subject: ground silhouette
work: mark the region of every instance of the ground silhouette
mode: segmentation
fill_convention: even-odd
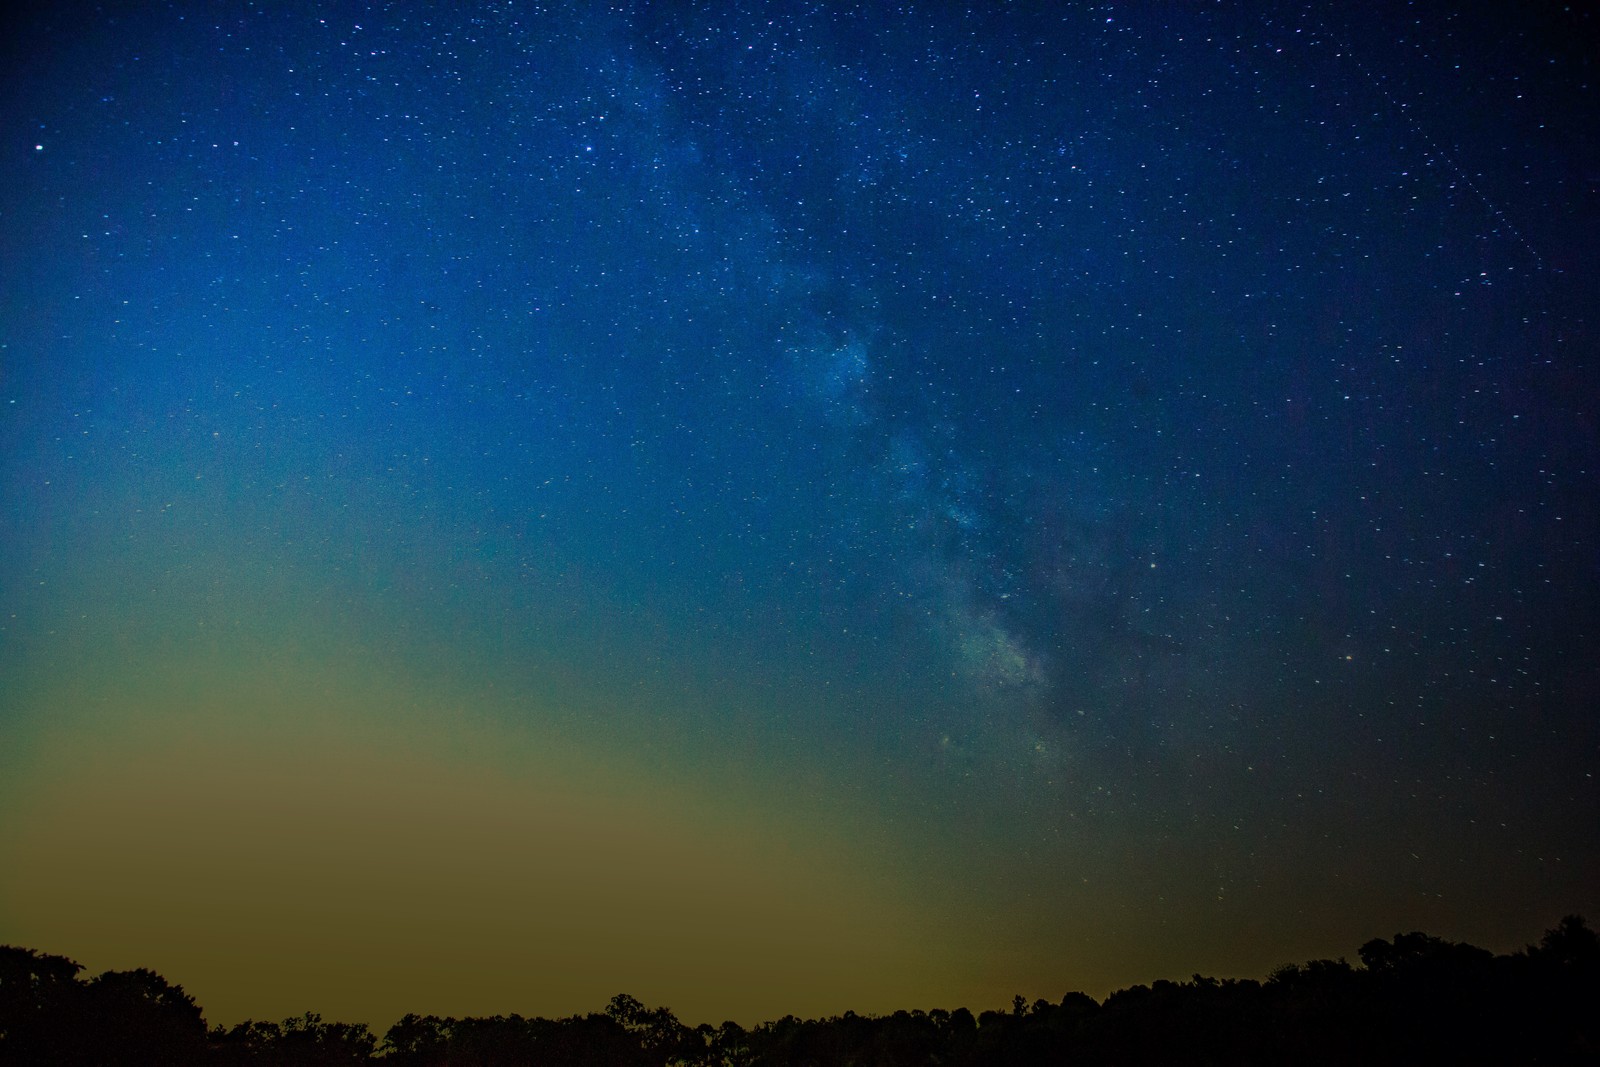
[[[26,948],[0,946],[0,1064],[69,1067],[133,1065],[383,1065],[387,1067],[916,1067],[1027,1067],[1031,1065],[1220,1064],[1600,1064],[1600,940],[1579,916],[1568,916],[1527,949],[1504,955],[1414,932],[1369,941],[1359,948],[1359,964],[1325,959],[1282,966],[1263,981],[1194,977],[1121,989],[1100,1002],[1083,993],[1069,992],[1059,1002],[1014,1000],[1009,1010],[972,1013],[965,1007],[803,1020],[789,1016],[748,1029],[731,1022],[689,1027],[667,1010],[618,994],[603,1011],[552,1019],[517,1015],[458,1018],[406,1015],[379,1038],[364,1024],[325,1021],[315,1012],[284,1020],[208,1028],[195,999],[151,970],[110,971],[85,981],[76,961]]]

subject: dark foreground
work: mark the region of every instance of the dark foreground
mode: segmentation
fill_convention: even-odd
[[[406,1015],[380,1039],[364,1025],[325,1021],[318,1015],[208,1029],[194,999],[150,970],[108,972],[85,982],[75,961],[22,948],[0,946],[0,1065],[301,1065],[381,1063],[387,1067],[526,1065],[609,1067],[820,1065],[872,1067],[1063,1064],[1600,1064],[1600,941],[1579,917],[1567,917],[1537,945],[1506,956],[1412,932],[1361,946],[1359,967],[1339,959],[1284,966],[1264,981],[1203,978],[1138,985],[1112,994],[1103,1003],[1073,992],[1058,1002],[1015,1000],[1010,1011],[900,1011],[890,1015],[801,1020],[790,1016],[746,1030],[736,1024],[685,1026],[666,1008],[650,1009],[622,994],[600,1012],[554,1020],[516,1015],[459,1019]]]

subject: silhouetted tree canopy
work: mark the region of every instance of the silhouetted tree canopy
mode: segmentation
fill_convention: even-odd
[[[207,1057],[207,1034],[200,1007],[182,990],[151,970],[108,971],[85,983],[76,979],[82,965],[66,958],[0,945],[0,1063],[70,1065],[160,1065],[203,1062]]]
[[[1103,1001],[1072,991],[1059,1001],[1014,999],[1008,1010],[932,1009],[809,1020],[788,1016],[746,1030],[734,1022],[687,1027],[670,1011],[620,993],[601,1011],[564,1018],[403,1016],[379,1040],[366,1025],[325,1021],[313,1011],[278,1022],[251,1021],[207,1030],[199,1006],[182,990],[151,970],[110,971],[86,981],[76,961],[24,948],[0,946],[0,1065],[314,1065],[381,1064],[385,1067],[896,1067],[1025,1067],[1048,1064],[1600,1064],[1600,939],[1578,916],[1568,916],[1525,950],[1504,956],[1415,932],[1370,940],[1359,948],[1360,966],[1326,958],[1277,968],[1264,982],[1192,976],[1188,981],[1157,980],[1116,991]]]

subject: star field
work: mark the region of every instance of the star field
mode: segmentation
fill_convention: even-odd
[[[1324,5],[996,7],[754,4],[182,5],[48,7],[15,17],[7,46],[0,205],[0,941],[177,975],[220,1020],[319,1009],[383,1025],[403,1012],[575,1011],[625,989],[695,1020],[1009,1001],[1191,972],[1253,974],[1402,928],[1508,949],[1597,900],[1596,421],[1594,19],[1559,6],[1418,5],[1373,14]]]

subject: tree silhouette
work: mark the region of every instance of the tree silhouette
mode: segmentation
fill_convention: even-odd
[[[380,1045],[365,1025],[326,1021],[312,1011],[280,1022],[248,1021],[207,1033],[200,1009],[184,991],[150,970],[111,971],[86,982],[76,961],[23,948],[0,947],[0,1065],[71,1067],[162,1064],[270,1067],[370,1064],[386,1067],[489,1067],[536,1064],[546,1067],[924,1067],[1027,1067],[1031,1065],[1192,1064],[1592,1064],[1600,1061],[1600,941],[1578,916],[1568,916],[1525,951],[1503,956],[1416,932],[1370,940],[1359,949],[1360,965],[1325,959],[1281,966],[1264,982],[1192,976],[1188,981],[1158,980],[1116,991],[1101,1003],[1083,993],[1067,993],[1059,1003],[1015,997],[1008,1010],[933,1009],[803,1020],[790,1015],[747,1030],[733,1022],[688,1028],[666,1007],[651,1008],[626,993],[614,997],[603,1011],[563,1018],[405,1016],[388,1029]]]
[[[1587,927],[1583,918],[1575,914],[1563,917],[1558,926],[1545,933],[1538,948],[1530,948],[1527,953],[1544,962],[1556,965],[1584,969],[1592,969],[1600,965],[1600,936]]]
[[[308,1011],[301,1016],[288,1018],[281,1023],[248,1021],[240,1024],[223,1033],[220,1028],[211,1032],[212,1063],[291,1067],[296,1064],[311,1067],[339,1067],[370,1062],[377,1041],[366,1025],[323,1021],[319,1014]]]
[[[31,949],[0,945],[0,1061],[17,1064],[50,1062],[49,1052],[60,1044],[76,1020],[82,989],[76,979],[83,966],[65,957],[40,953]]]
[[[45,955],[29,949],[0,945],[0,1061],[8,1064],[93,1065],[116,1067],[200,1062],[206,1055],[206,1030],[200,1008],[189,995],[151,970],[107,971],[85,984],[77,979],[82,966],[66,957]]]

